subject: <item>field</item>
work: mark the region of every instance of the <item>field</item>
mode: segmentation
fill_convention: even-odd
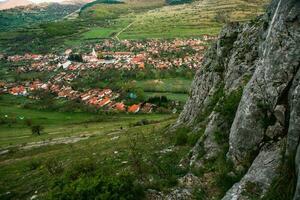
[[[143,115],[113,114],[106,116],[102,114],[81,113],[71,112],[56,112],[44,110],[39,110],[27,109],[22,106],[26,99],[21,97],[16,98],[10,95],[1,96],[0,105],[0,113],[1,119],[7,118],[8,123],[2,124],[0,130],[0,147],[3,149],[12,146],[21,145],[23,146],[28,143],[43,140],[50,140],[57,138],[76,136],[83,137],[86,135],[101,134],[109,132],[118,131],[120,127],[127,128],[129,124],[136,122],[143,119],[158,120],[168,116],[160,115]],[[29,119],[32,125],[40,125],[44,127],[44,133],[39,138],[32,135],[30,127],[27,124]],[[101,122],[101,126],[97,125]],[[12,106],[12,100],[14,103]]]
[[[50,111],[29,110],[21,107],[23,99],[10,96],[2,96],[0,103],[0,115],[2,120],[5,116],[16,119],[7,123],[0,124],[0,143],[1,147],[0,164],[0,199],[8,199],[29,198],[34,195],[42,196],[47,195],[52,186],[53,182],[59,178],[61,174],[52,174],[49,162],[61,163],[63,169],[67,172],[75,165],[79,163],[93,162],[97,169],[105,170],[106,176],[115,176],[119,173],[130,170],[130,142],[134,141],[143,146],[143,152],[148,152],[158,151],[167,147],[173,143],[169,136],[163,133],[163,129],[173,122],[177,116],[163,114],[137,115],[119,114],[104,116],[86,113],[62,113]],[[33,124],[39,124],[45,127],[41,136],[33,135],[29,127],[25,124],[26,119],[31,119]],[[134,126],[135,123],[146,119],[149,121],[149,125],[138,126]],[[184,155],[190,147],[179,148],[177,153]],[[5,153],[4,149],[9,149],[9,153]],[[13,99],[15,103],[10,103]]]
[[[228,1],[216,0],[205,0],[203,1],[196,1],[190,4],[167,6],[162,6],[161,2],[157,1],[158,4],[152,3],[158,7],[154,9],[149,9],[135,13],[131,12],[125,12],[120,7],[126,7],[131,9],[129,0],[127,4],[118,6],[118,12],[117,8],[113,9],[112,6],[104,5],[95,6],[93,12],[96,16],[99,15],[103,18],[105,9],[111,13],[111,9],[118,13],[122,12],[117,19],[114,20],[113,25],[115,32],[119,32],[119,39],[138,39],[161,38],[192,37],[196,37],[205,34],[209,34],[216,35],[225,22],[221,20],[232,21],[246,21],[262,13],[263,11],[263,6],[268,0],[260,1],[254,1],[232,0]],[[218,19],[217,16],[221,13],[225,13],[224,18],[226,19]],[[136,1],[138,6],[138,3],[143,3],[143,1]]]
[[[135,81],[136,88],[137,87],[143,88],[144,92],[155,92],[174,93],[178,93],[187,94],[189,90],[191,84],[191,80],[187,79],[175,78],[169,78],[167,79],[151,80]]]

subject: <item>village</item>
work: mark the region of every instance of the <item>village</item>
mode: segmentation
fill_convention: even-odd
[[[17,96],[25,96],[31,98],[39,98],[32,95],[33,91],[45,91],[53,93],[59,98],[63,98],[71,100],[79,100],[85,104],[97,108],[107,110],[112,110],[122,112],[136,113],[140,112],[144,113],[148,113],[152,112],[156,105],[143,102],[126,105],[118,92],[113,91],[109,88],[97,88],[80,91],[74,90],[69,84],[78,77],[78,74],[82,71],[98,69],[104,70],[108,69],[119,70],[143,70],[149,66],[157,70],[176,69],[185,67],[189,69],[197,70],[201,65],[204,53],[207,47],[207,43],[216,39],[215,36],[204,35],[202,39],[188,39],[162,40],[132,41],[125,40],[119,42],[112,40],[106,40],[102,43],[86,47],[90,52],[80,52],[76,50],[66,49],[62,54],[53,54],[41,55],[28,53],[24,55],[16,55],[6,56],[2,54],[0,58],[8,63],[13,63],[16,67],[12,68],[18,73],[41,72],[52,72],[53,74],[50,79],[46,81],[36,80],[26,81],[15,83],[1,80],[0,85],[0,94],[6,93]]]

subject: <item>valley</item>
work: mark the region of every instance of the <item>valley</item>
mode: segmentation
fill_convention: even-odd
[[[299,5],[296,1],[264,0],[123,0],[98,0],[94,1],[67,1],[19,7],[0,11],[0,199],[48,199],[75,200],[79,199],[136,200],[141,199],[220,200],[245,199],[278,200],[297,199],[299,188],[299,138],[299,49],[296,44],[299,40]]]

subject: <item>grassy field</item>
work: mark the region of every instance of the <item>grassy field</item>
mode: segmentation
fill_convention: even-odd
[[[68,44],[78,44],[82,43],[86,40],[110,38],[115,38],[116,34],[119,39],[143,39],[158,38],[162,39],[184,37],[182,38],[194,37],[198,37],[204,34],[217,35],[226,21],[246,21],[251,19],[260,14],[264,11],[264,5],[270,0],[256,1],[232,0],[228,1],[220,0],[212,0],[196,1],[190,4],[170,6],[164,4],[162,0],[149,1],[141,0],[128,1],[124,4],[98,4],[84,11],[82,17],[89,19],[104,21],[109,22],[103,26],[97,26],[92,28],[78,36],[68,39]],[[220,14],[222,19],[216,18]]]
[[[187,4],[172,6],[163,5],[161,1],[152,1],[154,9],[138,6],[144,4],[144,1],[135,1],[134,4],[130,1],[123,5],[102,5],[96,6],[92,9],[95,16],[100,15],[102,19],[107,11],[110,13],[121,13],[118,18],[114,20],[113,25],[115,32],[120,32],[119,38],[124,39],[138,39],[161,38],[192,37],[200,36],[204,34],[218,34],[225,21],[246,21],[262,13],[263,11],[263,7],[269,0],[257,1],[231,0],[230,1],[218,0],[205,0],[203,1],[196,1],[190,4]],[[138,8],[140,9],[139,12],[127,12]],[[217,15],[227,14],[222,16],[225,19],[218,19]],[[119,7],[126,7],[127,9],[122,9]],[[130,24],[130,26],[126,28]]]
[[[24,109],[21,105],[24,99],[16,97],[5,96],[0,99],[0,114],[1,118],[6,115],[10,118],[17,119],[13,123],[0,125],[0,143],[2,150],[8,148],[11,152],[0,155],[0,199],[27,199],[34,195],[38,195],[42,200],[49,192],[58,179],[64,174],[68,174],[74,166],[85,165],[92,162],[97,171],[105,171],[105,176],[117,176],[117,174],[127,172],[132,173],[131,150],[130,144],[134,141],[135,147],[139,148],[145,157],[152,158],[154,153],[173,145],[174,140],[164,133],[164,129],[169,125],[174,122],[177,116],[164,114],[135,115],[119,114],[100,117],[94,114],[84,113],[65,113]],[[35,123],[45,126],[42,136],[32,135],[29,128],[23,121],[29,118]],[[175,165],[183,155],[185,155],[191,147],[189,146],[184,146],[176,149],[172,153],[172,162],[169,167]],[[71,143],[57,143],[51,144],[51,142],[62,138],[66,140],[73,137],[81,138],[77,142]],[[149,125],[139,126],[133,126],[131,125],[145,118],[151,122]],[[156,178],[164,187],[168,185],[165,180],[171,177]],[[63,169],[61,172],[53,173],[51,166],[53,167],[51,163],[55,163],[56,171],[58,166]],[[40,146],[29,146],[33,144],[45,144]],[[158,188],[160,184],[155,184]],[[8,102],[14,100],[14,103]]]
[[[155,92],[174,93],[182,93],[186,94],[190,91],[189,90],[191,83],[192,80],[187,79],[175,78],[169,78],[167,79],[153,80],[135,81],[135,83],[136,87],[140,87],[141,88],[146,92]]]
[[[26,145],[27,143],[45,140],[51,140],[58,138],[74,136],[83,137],[88,134],[89,135],[109,133],[109,132],[118,131],[121,127],[126,128],[133,123],[143,119],[154,120],[161,120],[169,116],[161,115],[142,115],[144,114],[137,115],[121,114],[111,115],[100,114],[65,112],[58,112],[27,109],[23,108],[26,98],[10,96],[10,95],[1,96],[0,105],[0,115],[1,119],[7,119],[8,123],[0,124],[0,147],[5,148],[18,145]],[[40,125],[44,127],[44,133],[39,137],[32,135],[30,127],[27,125],[29,119],[32,125]]]

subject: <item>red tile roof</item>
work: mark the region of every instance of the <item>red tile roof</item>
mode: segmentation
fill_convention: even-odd
[[[128,108],[128,112],[132,113],[136,113],[139,112],[140,108],[140,105],[136,104],[133,105]]]
[[[125,111],[125,107],[124,103],[116,103],[115,105],[115,109],[119,111]]]
[[[112,101],[108,98],[106,98],[104,99],[98,103],[98,106],[102,107],[110,103]]]

